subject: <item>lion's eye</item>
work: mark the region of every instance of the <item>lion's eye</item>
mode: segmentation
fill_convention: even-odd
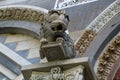
[[[60,23],[57,27],[57,30],[62,30],[63,28],[61,24]]]
[[[50,28],[54,31],[55,31],[55,27]]]

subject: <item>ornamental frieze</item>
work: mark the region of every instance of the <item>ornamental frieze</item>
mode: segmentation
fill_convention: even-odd
[[[88,25],[88,27],[86,29],[92,30],[96,32],[97,34],[100,30],[101,32],[101,28],[102,30],[106,24],[114,17],[119,14],[120,10],[120,1],[118,0],[117,0],[113,3],[107,8],[97,17],[96,16],[95,20],[92,20],[94,21],[90,23],[92,24]]]
[[[85,31],[78,41],[77,42],[75,46],[76,50],[78,50],[80,54],[80,55],[84,55],[83,54],[86,50],[86,49],[94,38],[97,34],[93,31],[91,30],[85,30]]]
[[[112,42],[111,42],[103,53],[101,57],[100,58],[98,67],[97,72],[97,76],[98,80],[107,80],[108,75],[110,74],[112,69],[113,69],[114,65],[116,62],[120,57],[120,35],[117,35]]]
[[[83,73],[84,67],[81,65],[78,66],[74,68],[69,69],[64,71],[62,71],[60,67],[56,67],[51,69],[50,72],[34,72],[30,79],[31,80],[82,80],[83,78]]]
[[[44,14],[47,13],[47,9],[46,11],[43,9],[37,9],[35,6],[35,10],[33,6],[33,8],[31,7],[25,7],[27,6],[24,7],[20,5],[21,6],[9,6],[5,7],[7,6],[3,7],[0,7],[0,20],[21,20],[34,22],[41,23],[44,19]]]
[[[118,0],[117,0],[114,2],[107,8],[97,17],[96,16],[95,20],[92,21],[91,24],[89,24],[87,28],[86,29],[86,30],[79,39],[79,41],[78,39],[75,45],[76,47],[76,50],[78,50],[81,56],[85,53],[86,50],[89,45],[94,39],[98,33],[102,30],[109,21],[111,21],[111,19],[112,19],[117,15],[120,13],[120,1]],[[95,34],[87,34],[87,32],[93,33]],[[92,37],[87,37],[90,36]]]

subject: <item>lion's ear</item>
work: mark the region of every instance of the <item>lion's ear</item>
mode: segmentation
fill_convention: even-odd
[[[70,20],[68,15],[67,15],[64,16],[66,17],[69,22]]]
[[[58,11],[60,10],[51,10],[47,13],[51,15],[52,14],[57,13],[59,15],[62,13]]]
[[[47,13],[52,14],[54,12],[51,10]]]
[[[65,14],[65,10],[59,10],[57,11],[61,14]]]

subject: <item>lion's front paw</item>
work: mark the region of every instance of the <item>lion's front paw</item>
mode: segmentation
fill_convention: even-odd
[[[41,39],[40,42],[41,44],[45,44],[49,42],[45,39]]]
[[[58,42],[64,41],[65,40],[61,37],[59,37],[55,40]]]

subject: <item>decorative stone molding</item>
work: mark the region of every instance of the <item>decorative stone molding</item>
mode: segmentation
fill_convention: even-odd
[[[56,3],[54,7],[55,10],[58,10],[71,7],[79,5],[88,3],[93,2],[98,0],[56,0]]]
[[[32,6],[18,5],[9,5],[11,6],[6,6],[0,7],[0,20],[17,20],[30,21],[40,23],[44,20],[44,13],[47,13],[47,10],[37,7]]]
[[[52,61],[51,62],[41,63],[29,65],[23,66],[21,70],[22,70],[23,75],[25,79],[26,80],[31,80],[29,79],[34,80],[96,80],[96,77],[94,72],[89,58],[87,57],[83,57],[81,58],[68,59],[64,60]],[[85,75],[86,73],[90,75]]]
[[[44,72],[39,72],[41,73],[37,72],[33,72],[35,73],[32,75],[30,80],[82,80],[83,78],[83,73],[84,67],[82,65],[78,65],[80,66],[74,67],[74,68],[63,71],[62,71],[60,67],[51,68],[51,71],[46,73]]]
[[[82,56],[86,49],[89,45],[90,43],[94,38],[97,34],[93,31],[91,30],[85,30],[83,33],[83,34],[77,42],[77,44],[75,46],[76,50],[78,50],[81,56]]]
[[[114,2],[102,12],[99,16],[95,18],[96,19],[92,21],[90,25],[88,25],[88,27],[86,29],[92,30],[96,32],[96,33],[100,32],[109,21],[111,21],[111,19],[120,13],[120,1],[118,0],[117,0]]]
[[[96,19],[92,21],[91,24],[90,23],[86,29],[86,31],[90,31],[90,32],[94,33],[92,37],[92,38],[87,37],[92,34],[85,34],[88,32],[84,32],[80,38],[79,39],[78,41],[77,39],[75,46],[76,44],[76,50],[78,50],[81,56],[85,53],[86,50],[89,45],[94,39],[97,34],[104,28],[107,23],[111,21],[112,18],[113,20],[113,16],[114,17],[120,13],[120,1],[118,0],[117,0],[114,2],[102,12],[99,16],[95,18]],[[87,41],[87,43],[84,42]],[[82,38],[85,37],[87,38]]]
[[[100,58],[98,67],[97,72],[97,76],[98,80],[107,80],[107,78],[111,71],[114,66],[115,62],[120,58],[120,35],[116,35],[118,36],[114,38],[112,42],[111,42],[103,53],[101,57]]]

